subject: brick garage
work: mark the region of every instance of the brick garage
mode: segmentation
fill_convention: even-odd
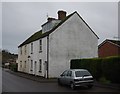
[[[105,57],[112,56],[116,56],[120,55],[120,41],[118,40],[109,40],[107,39],[101,43],[98,47],[98,53],[99,57]]]

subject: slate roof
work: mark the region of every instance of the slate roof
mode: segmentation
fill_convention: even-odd
[[[120,46],[120,40],[107,40],[115,44]]]
[[[32,42],[41,38],[43,38],[47,36],[55,30],[60,26],[68,19],[74,14],[77,13],[77,14],[88,27],[94,34],[98,39],[99,39],[99,38],[89,26],[82,18],[76,11],[74,12],[73,13],[69,15],[57,25],[51,29],[51,30],[44,33],[42,33],[42,30],[39,31],[35,33],[26,40],[21,44],[17,47],[20,47],[24,45]]]
[[[113,40],[107,39],[104,41],[98,46],[99,48],[107,42],[108,42],[120,47],[120,40]]]

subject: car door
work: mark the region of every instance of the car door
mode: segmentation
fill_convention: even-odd
[[[68,71],[66,77],[65,81],[68,86],[72,80],[72,71]]]
[[[66,84],[66,80],[67,70],[63,72],[60,76],[60,81],[62,84]]]

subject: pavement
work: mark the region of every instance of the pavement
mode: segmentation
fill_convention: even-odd
[[[55,78],[49,78],[49,79],[39,76],[37,76],[30,74],[22,72],[18,72],[20,71],[16,72],[9,70],[11,69],[6,69],[4,68],[3,70],[12,74],[22,77],[35,81],[37,81],[43,83],[50,83],[57,82],[57,79]]]
[[[42,77],[29,74],[21,72],[15,72],[8,69],[3,69],[3,70],[15,75],[26,78],[31,80],[36,81],[43,83],[56,83],[57,81],[57,79],[55,78],[49,78],[49,79]],[[114,84],[112,83],[106,84],[95,81],[94,84],[94,86],[106,88],[108,88],[120,90],[120,84]]]

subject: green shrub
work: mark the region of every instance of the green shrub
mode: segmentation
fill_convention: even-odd
[[[99,82],[107,84],[112,83],[104,77],[100,77]]]
[[[17,63],[12,63],[11,62],[10,67],[11,70],[16,72],[17,71],[17,67],[18,67]]]
[[[103,75],[105,75],[106,79],[111,80],[111,81],[117,83],[115,82],[119,82],[120,84],[120,57],[111,57],[103,59],[102,64]]]
[[[77,67],[77,69],[82,68],[89,70],[96,80],[98,80],[102,77],[104,77],[108,80],[109,80],[114,83],[120,83],[120,75],[119,77],[120,73],[120,57],[118,56],[114,57],[100,58],[84,59],[77,59],[71,60],[71,64],[70,68],[72,69],[76,69]]]
[[[71,69],[81,68],[84,69],[88,69],[86,70],[90,71],[91,74],[97,79],[102,75],[101,72],[102,71],[101,68],[101,59],[95,58],[93,59],[83,59],[71,60]]]

